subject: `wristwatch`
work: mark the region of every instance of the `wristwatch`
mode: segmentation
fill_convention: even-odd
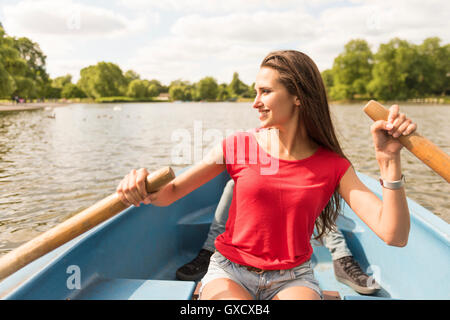
[[[405,182],[405,178],[403,174],[402,173],[401,179],[396,181],[388,181],[384,180],[381,178],[379,179],[381,186],[385,188],[394,190],[399,189],[404,186]]]

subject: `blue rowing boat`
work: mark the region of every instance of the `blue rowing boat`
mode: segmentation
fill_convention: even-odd
[[[204,242],[217,205],[229,176],[224,173],[168,207],[156,207],[151,205],[129,208],[87,232],[29,264],[0,282],[0,298],[5,299],[108,299],[191,300],[197,283],[190,281],[176,281],[175,270],[194,258]],[[413,201],[408,199],[411,216],[411,230],[407,247],[401,248],[388,246],[381,240],[345,204],[343,214],[337,221],[338,228],[342,231],[355,258],[364,270],[373,276],[381,287],[375,296],[360,295],[335,279],[331,257],[327,249],[316,243],[312,259],[315,274],[322,290],[338,292],[340,298],[349,300],[354,299],[450,299],[450,225]],[[381,198],[381,187],[377,181],[358,172],[361,180],[376,194]]]

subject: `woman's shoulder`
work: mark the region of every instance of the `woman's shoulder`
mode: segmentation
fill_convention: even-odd
[[[321,153],[324,157],[337,158],[341,158],[346,159],[346,156],[343,154],[339,154],[339,153],[328,148],[324,146],[319,146]]]
[[[341,155],[339,152],[335,151],[332,150],[323,146],[318,147],[320,151],[319,155],[326,161],[331,161],[330,163],[340,164],[338,165],[340,166],[347,166],[351,164],[348,158],[342,153]]]
[[[321,152],[322,160],[324,161],[319,161],[323,164],[327,164],[325,165],[332,170],[340,177],[343,175],[352,164],[351,163],[345,155],[329,149],[325,147],[321,146]]]

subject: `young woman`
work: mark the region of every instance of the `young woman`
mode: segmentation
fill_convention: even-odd
[[[228,137],[203,160],[179,176],[157,193],[147,194],[144,182],[148,173],[146,169],[132,170],[120,183],[116,192],[125,204],[138,206],[142,203],[167,206],[209,181],[226,169],[235,181],[235,187],[225,232],[216,238],[216,252],[212,255],[208,271],[202,280],[201,299],[322,299],[322,294],[312,270],[310,260],[312,253],[310,238],[316,225],[319,237],[335,226],[342,198],[375,233],[390,246],[406,246],[410,225],[409,211],[403,186],[400,159],[401,145],[396,138],[414,132],[417,126],[401,113],[397,105],[391,106],[388,121],[377,121],[371,127],[376,157],[384,184],[382,201],[361,182],[340,148],[331,120],[324,84],[315,63],[303,53],[289,50],[270,53],[263,61],[256,78],[255,88],[257,95],[252,107],[258,110],[262,127],[250,132],[238,132]],[[261,161],[263,157],[277,163],[276,170],[262,173],[268,164]],[[240,151],[238,145],[243,139],[249,146]],[[250,145],[256,146],[258,157],[254,159]]]

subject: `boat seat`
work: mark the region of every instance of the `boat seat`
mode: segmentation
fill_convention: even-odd
[[[203,245],[209,231],[209,228],[213,219],[217,205],[216,204],[185,214],[177,223],[177,230],[178,248],[179,252],[190,253],[195,257],[198,253],[199,250]],[[191,260],[192,259],[188,259],[183,264]],[[189,238],[189,241],[184,240]]]
[[[214,215],[215,209],[216,211],[217,204],[212,205],[193,212],[191,212],[187,214],[178,221],[178,225],[186,225],[190,226],[199,225],[203,225],[205,224],[209,226],[210,225]]]
[[[325,301],[326,300],[342,300],[338,291],[327,291],[323,290],[322,293]],[[201,282],[198,282],[196,288],[195,286],[195,290],[192,295],[192,300],[198,300],[199,294],[199,290],[201,286]]]
[[[171,300],[190,300],[195,288],[195,282],[191,281],[150,280],[136,279],[100,279],[81,291],[74,299],[85,300]]]

